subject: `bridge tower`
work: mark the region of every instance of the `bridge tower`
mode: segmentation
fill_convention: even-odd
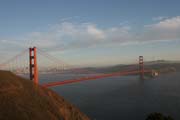
[[[37,48],[35,47],[31,48],[29,48],[29,66],[30,76],[30,80],[33,80],[35,84],[38,84],[38,73],[37,58]]]
[[[142,79],[143,81],[144,77],[144,65],[143,56],[139,56],[139,67],[140,79]]]

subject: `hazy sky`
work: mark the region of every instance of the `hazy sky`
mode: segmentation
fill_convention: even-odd
[[[180,53],[179,55],[180,47],[180,0],[0,0],[0,55],[2,59],[0,61],[1,62],[11,57],[21,51],[28,48],[30,46],[35,46],[49,52],[53,55],[71,64],[92,65],[107,65],[135,62],[139,55],[143,55],[146,60],[166,59],[169,60],[180,60]]]

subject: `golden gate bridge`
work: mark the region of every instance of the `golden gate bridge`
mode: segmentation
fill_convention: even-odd
[[[152,74],[152,69],[145,68],[145,63],[143,59],[143,56],[139,56],[139,62],[136,64],[129,65],[127,69],[121,70],[115,72],[109,73],[98,73],[98,74],[94,71],[89,70],[75,66],[69,64],[49,54],[43,50],[33,47],[28,49],[21,52],[12,58],[1,64],[0,65],[0,69],[4,70],[8,70],[14,72],[18,74],[20,73],[29,74],[29,79],[33,81],[35,84],[39,84],[39,82],[38,73],[42,72],[46,73],[47,72],[51,73],[56,72],[57,74],[70,73],[86,74],[88,76],[71,79],[64,80],[62,81],[50,82],[41,84],[42,86],[47,87],[59,86],[62,85],[74,83],[85,81],[94,80],[110,77],[118,76],[137,75],[139,75],[142,80],[144,79],[144,74]],[[38,62],[37,63],[38,59],[42,60],[49,59],[48,64],[44,64],[44,62],[42,61]],[[45,67],[41,67],[40,63],[44,65],[45,65]],[[50,60],[52,64],[50,64]],[[93,75],[90,74],[94,73],[93,74]]]

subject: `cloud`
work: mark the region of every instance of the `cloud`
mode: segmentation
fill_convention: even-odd
[[[158,19],[160,20],[153,24],[145,25],[142,28],[142,30],[133,29],[131,26],[126,25],[116,26],[117,27],[102,28],[98,27],[98,25],[91,23],[82,23],[64,22],[49,27],[49,29],[45,32],[33,32],[23,37],[23,40],[19,40],[1,41],[0,42],[4,44],[9,44],[17,46],[17,45],[27,47],[32,46],[36,46],[41,48],[45,48],[51,50],[63,50],[80,48],[84,48],[103,45],[108,44],[115,44],[124,45],[141,43],[145,43],[157,41],[178,40],[180,40],[180,16],[176,16],[178,17],[168,18],[160,18]],[[21,42],[24,40],[26,42]]]
[[[80,16],[75,16],[71,17],[67,17],[60,19],[61,22],[70,21],[71,20],[80,18]]]
[[[152,20],[155,21],[159,21],[169,18],[164,16],[163,16],[159,16],[157,17],[153,17]]]
[[[103,31],[99,29],[95,28],[97,27],[93,25],[88,25],[87,28],[87,32],[91,35],[95,37],[97,39],[105,39],[105,35]]]
[[[175,40],[180,39],[180,16],[175,17],[166,19],[154,24],[148,25],[145,26],[145,30],[143,39],[150,40]]]
[[[122,39],[126,41],[128,34],[129,36],[128,32],[130,29],[131,28],[126,26],[121,27],[102,29],[98,28],[97,25],[96,25],[92,23],[85,23],[77,24],[69,22],[62,22],[64,23],[57,24],[51,27],[48,32],[43,33],[41,32],[35,32],[29,35],[28,39],[33,39],[33,43],[32,41],[31,44],[40,47],[50,49],[63,50],[67,49],[82,48],[90,47],[98,45],[103,44],[109,43],[113,41],[116,42]]]
[[[175,17],[168,19],[163,20],[158,23],[150,25],[147,25],[147,27],[149,27],[157,29],[173,30],[179,29],[180,27],[180,16],[176,16],[178,17]]]

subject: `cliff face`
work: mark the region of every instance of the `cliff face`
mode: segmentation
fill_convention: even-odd
[[[15,75],[10,72],[2,71],[0,71],[0,120],[89,120],[89,118],[78,110],[78,109],[66,101],[61,97],[54,92],[48,89],[44,88],[40,86],[34,85],[32,81],[24,79]]]

